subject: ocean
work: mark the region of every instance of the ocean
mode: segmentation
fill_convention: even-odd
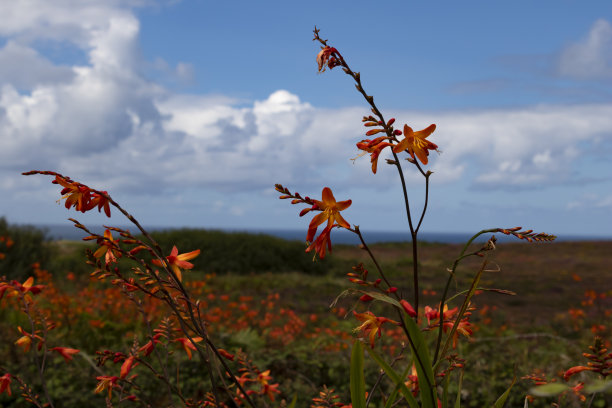
[[[86,236],[85,232],[74,227],[70,224],[64,225],[37,225],[36,227],[45,230],[48,238],[52,240],[79,240]],[[418,234],[419,241],[427,242],[448,243],[453,244],[466,242],[474,233],[452,233],[423,231]],[[387,242],[410,242],[410,232],[384,231],[362,231],[364,238],[368,244]],[[266,234],[288,240],[305,241],[306,230],[287,230],[277,229],[243,230],[221,229],[226,232],[243,232],[255,234]],[[341,229],[335,229],[332,233],[332,242],[336,244],[360,244],[359,239],[354,233]],[[612,240],[612,237],[573,236],[558,236],[557,241]],[[495,234],[500,242],[521,242],[520,240],[500,234]],[[100,226],[87,226],[93,232],[103,234],[104,228]],[[171,229],[168,227],[146,227],[151,232]],[[485,234],[480,236],[478,242],[485,242],[492,234]],[[135,234],[138,228],[121,226],[121,228],[127,228]]]

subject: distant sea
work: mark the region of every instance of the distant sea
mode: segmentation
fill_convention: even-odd
[[[36,227],[45,230],[48,238],[54,240],[79,240],[85,236],[85,232],[70,225],[37,225]],[[419,233],[419,240],[427,242],[448,243],[464,243],[475,233],[451,233],[423,231]],[[387,242],[410,242],[410,232],[361,231],[367,244]],[[221,229],[225,232],[244,232],[254,234],[265,234],[289,240],[305,241],[306,230],[283,230],[277,229],[245,230]],[[339,244],[360,244],[356,234],[341,229],[337,229],[332,232],[332,242]],[[612,236],[608,237],[580,236],[558,236],[557,241],[579,241],[612,240]],[[517,239],[497,233],[496,236],[500,242],[521,242]],[[87,226],[93,232],[102,234],[104,230],[101,226]],[[173,229],[168,227],[146,227],[151,232]],[[492,234],[485,234],[479,237],[479,242],[485,242]],[[139,233],[135,227],[126,227],[134,234]],[[221,230],[215,228],[211,230]]]

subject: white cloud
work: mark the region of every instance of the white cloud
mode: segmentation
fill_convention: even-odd
[[[53,2],[32,0],[10,9],[10,23],[0,27],[0,34],[10,38],[0,53],[0,73],[9,73],[0,92],[0,165],[6,174],[4,185],[19,186],[14,180],[18,172],[33,168],[58,170],[97,187],[150,194],[165,189],[176,191],[205,187],[223,191],[262,191],[277,182],[310,186],[348,184],[354,186],[370,185],[385,186],[395,179],[380,174],[390,168],[383,162],[388,153],[379,159],[379,176],[372,176],[367,154],[353,165],[349,159],[359,154],[354,144],[365,137],[360,119],[368,111],[364,108],[320,109],[300,100],[299,96],[287,90],[277,90],[264,99],[253,101],[238,100],[220,95],[190,95],[174,94],[141,76],[142,67],[149,64],[140,57],[138,20],[125,6],[141,2],[64,0]],[[474,185],[489,188],[522,188],[570,179],[576,162],[585,153],[597,155],[596,144],[610,139],[612,132],[612,104],[586,106],[544,106],[519,109],[443,112],[394,112],[400,126],[403,118],[411,118],[410,125],[417,130],[436,122],[439,129],[429,138],[440,146],[441,154],[432,153],[430,166],[437,182],[453,182],[469,173]],[[87,55],[87,65],[56,66],[30,46],[29,41],[38,37],[73,43]],[[153,63],[186,78],[192,77],[192,67],[184,62],[171,69],[160,60]],[[31,68],[19,72],[16,64],[28,61]],[[415,172],[406,171],[409,182],[420,178]],[[5,5],[0,5],[0,14],[9,11]]]
[[[601,79],[612,78],[612,25],[606,20],[600,19],[594,23],[588,35],[583,41],[572,44],[562,51],[558,63],[558,71],[560,75],[581,79]]]
[[[10,84],[19,89],[31,89],[38,84],[53,83],[64,83],[69,81],[74,78],[74,73],[71,68],[64,66],[56,66],[47,59],[42,56],[34,49],[20,44],[14,41],[8,41],[4,47],[0,50],[0,84]]]

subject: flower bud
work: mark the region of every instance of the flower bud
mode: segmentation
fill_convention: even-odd
[[[402,300],[401,298],[400,303],[404,310],[410,317],[415,317],[417,316],[417,312],[414,309],[410,303],[403,299]]]

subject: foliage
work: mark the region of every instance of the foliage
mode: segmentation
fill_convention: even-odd
[[[46,234],[43,230],[30,226],[10,225],[4,217],[0,217],[0,237],[10,237],[11,242],[10,251],[5,251],[1,249],[7,242],[0,242],[0,251],[2,259],[0,263],[0,276],[6,276],[12,279],[23,279],[30,265],[35,262],[48,262],[50,255],[50,251],[46,243]]]
[[[248,274],[260,272],[282,272],[301,271],[316,274],[326,274],[332,263],[328,261],[312,262],[312,256],[304,253],[303,244],[297,241],[288,241],[265,234],[250,234],[242,232],[226,232],[214,230],[190,229],[186,228],[155,232],[150,234],[159,244],[166,253],[175,245],[180,248],[199,248],[203,250],[199,259],[200,264],[206,266],[206,271],[221,274],[227,273]]]

